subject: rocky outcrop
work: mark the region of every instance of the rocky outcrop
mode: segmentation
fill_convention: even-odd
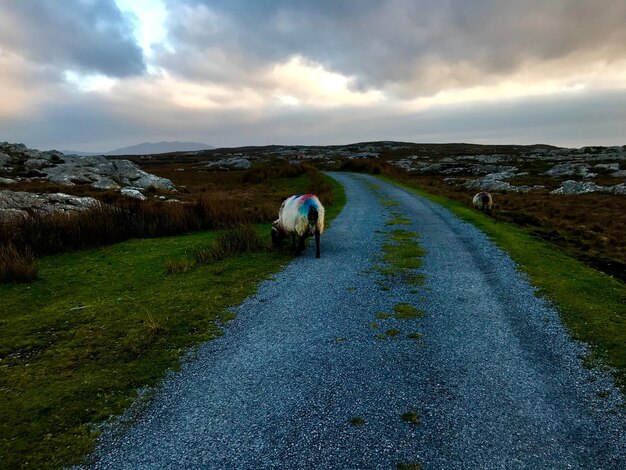
[[[465,183],[464,186],[469,189],[493,191],[497,191],[520,192],[525,193],[534,190],[543,189],[543,186],[515,186],[503,180],[516,176],[515,167],[511,167],[509,170],[488,174],[483,177]]]
[[[208,163],[206,166],[210,168],[219,169],[248,169],[252,167],[252,163],[247,158],[241,157],[232,157]]]
[[[90,197],[77,197],[62,193],[46,194],[39,194],[27,192],[4,190],[0,190],[0,218],[18,216],[25,216],[32,212],[46,213],[59,212],[72,213],[87,209],[102,204],[97,200]]]
[[[589,178],[594,177],[597,175],[589,171],[589,170],[585,164],[572,164],[569,163],[565,164],[558,164],[549,170],[544,173],[544,175],[555,177],[562,177],[579,176],[585,178]]]
[[[499,180],[493,180],[482,178],[465,183],[464,186],[469,189],[480,190],[484,190],[498,192],[518,192],[525,193],[543,188],[543,186],[515,186],[507,182]]]
[[[56,151],[47,151],[43,152],[28,148],[22,144],[10,144],[5,142],[0,144],[0,177],[4,176],[12,179],[19,178],[25,179],[34,177],[43,178],[64,185],[86,184],[99,189],[118,189],[129,186],[136,188],[147,189],[152,187],[158,189],[175,190],[174,186],[170,180],[147,173],[131,162],[126,160],[114,160],[101,156],[86,156],[66,155]]]
[[[568,180],[563,182],[561,187],[551,192],[551,194],[573,194],[596,193],[601,193],[621,195],[626,195],[626,183],[622,183],[617,185],[608,187],[606,186],[600,186],[592,182],[580,182],[573,180]]]
[[[135,188],[122,188],[120,192],[125,196],[140,200],[146,200],[147,198],[142,192]]]

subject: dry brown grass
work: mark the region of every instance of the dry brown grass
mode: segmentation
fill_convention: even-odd
[[[27,249],[20,251],[12,244],[0,244],[0,283],[24,283],[34,281],[37,277],[37,270],[34,261],[34,257],[31,250]]]
[[[291,195],[289,188],[296,184],[301,187],[300,177],[309,179],[311,188],[326,202],[332,202],[332,188],[321,177],[319,171],[310,166],[283,163],[244,171],[193,171],[185,172],[175,171],[180,165],[164,165],[158,168],[168,177],[177,176],[176,184],[186,186],[185,193],[179,195],[182,203],[160,201],[152,198],[145,201],[138,201],[105,191],[99,191],[89,187],[64,187],[44,181],[25,182],[17,189],[41,192],[56,192],[62,190],[76,195],[97,197],[107,203],[78,213],[32,214],[28,217],[0,220],[0,243],[11,246],[21,257],[11,254],[11,269],[7,263],[5,281],[29,279],[16,266],[27,266],[28,255],[40,256],[112,244],[131,238],[148,238],[166,236],[200,230],[226,229],[275,220],[281,201]],[[210,257],[220,260],[231,248],[225,241]]]

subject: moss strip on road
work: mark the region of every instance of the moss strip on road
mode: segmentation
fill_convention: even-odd
[[[505,250],[529,277],[533,285],[539,288],[539,294],[556,304],[562,319],[574,338],[589,344],[592,352],[586,360],[589,366],[607,365],[612,369],[618,385],[626,392],[626,285],[610,276],[589,267],[567,255],[558,248],[513,225],[496,221],[468,206],[447,198],[430,194],[417,187],[401,184],[391,178],[383,177],[386,181],[402,187],[445,207],[461,218],[471,223],[484,232],[500,247]],[[468,193],[468,205],[471,197]]]

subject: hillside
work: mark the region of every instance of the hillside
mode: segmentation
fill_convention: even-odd
[[[202,143],[171,141],[163,141],[154,143],[148,142],[142,143],[126,147],[119,148],[105,153],[105,155],[131,155],[154,154],[170,153],[173,152],[208,150],[215,147]]]

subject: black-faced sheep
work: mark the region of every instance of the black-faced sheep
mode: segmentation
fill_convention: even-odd
[[[488,214],[491,214],[492,209],[493,205],[493,199],[491,194],[485,191],[476,194],[473,198],[473,205],[475,208]]]
[[[298,256],[304,248],[305,238],[314,234],[316,245],[316,258],[320,258],[320,236],[324,229],[324,207],[316,196],[312,194],[306,194],[304,195],[295,195],[288,198],[282,203],[279,212],[279,218],[273,224],[271,232],[273,245],[277,245],[286,237],[290,235],[292,240],[292,246],[295,250]],[[300,237],[296,248],[296,236]]]

